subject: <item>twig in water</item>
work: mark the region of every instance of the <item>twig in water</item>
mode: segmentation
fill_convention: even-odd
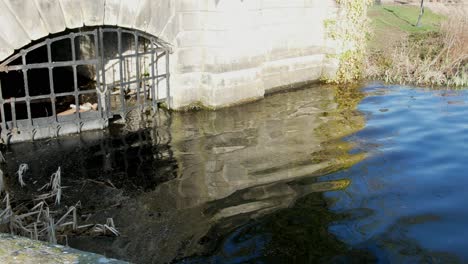
[[[55,244],[57,243],[55,231],[55,227],[54,220],[53,218],[49,218],[49,241],[51,244]]]
[[[55,202],[57,205],[60,204],[62,191],[61,182],[61,167],[58,167],[58,170],[53,174],[52,175],[51,186],[52,184],[52,190],[56,195],[56,200]]]
[[[58,170],[54,173],[52,174],[51,179],[52,190],[57,190],[61,188],[61,167],[58,167]]]
[[[2,170],[0,168],[0,196],[5,188],[4,187],[4,175]]]
[[[110,184],[112,188],[117,189],[115,185],[109,180],[107,180],[107,184],[108,182]]]
[[[58,205],[59,205],[61,200],[62,189],[60,188],[56,191],[56,195],[55,204]]]
[[[105,231],[110,231],[113,235],[117,236],[121,235],[120,234],[115,227],[114,222],[112,218],[108,218],[106,222],[107,223],[103,225],[99,224],[96,224],[93,230],[94,232],[99,233],[106,235],[107,232]]]
[[[11,208],[9,193],[6,193],[6,195],[3,201],[5,204],[6,202],[6,208]]]
[[[109,186],[113,188],[113,189],[117,189],[115,185],[109,180],[106,181],[106,182],[94,180],[92,179],[87,179],[86,181],[92,182],[98,184],[104,185],[105,186]]]
[[[4,156],[2,152],[0,150],[0,163],[6,163],[5,157]]]
[[[29,169],[29,166],[26,164],[20,164],[19,168],[16,174],[18,175],[18,180],[22,188],[23,187],[26,185],[23,180],[23,177],[28,169]]]
[[[50,182],[42,186],[38,191],[40,191],[44,189],[51,188],[51,192],[40,195],[35,198],[35,200],[45,200],[49,198],[51,198],[55,196],[55,205],[59,205],[61,201],[62,192],[61,179],[61,166],[60,168],[59,166],[57,171],[51,175],[51,178]]]

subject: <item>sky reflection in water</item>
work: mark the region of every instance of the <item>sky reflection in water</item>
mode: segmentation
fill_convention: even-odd
[[[344,171],[322,178],[323,180],[340,179],[348,179],[352,182],[344,192],[328,192],[325,197],[333,201],[330,211],[347,215],[344,219],[331,224],[329,230],[343,241],[354,247],[370,250],[382,262],[455,262],[468,260],[468,224],[468,212],[466,205],[468,194],[464,189],[468,184],[468,106],[466,102],[467,91],[414,89],[402,87],[368,87],[363,90],[367,95],[357,108],[367,115],[366,128],[346,139],[357,144],[357,149],[367,152],[369,157],[364,161]]]
[[[374,86],[353,89],[320,86],[292,92],[273,95],[254,103],[221,110],[166,114],[161,112],[152,122],[146,123],[138,119],[130,119],[130,124],[107,133],[85,133],[80,136],[12,146],[7,154],[8,164],[7,174],[13,174],[19,164],[25,162],[31,165],[31,173],[38,178],[38,183],[49,178],[50,172],[61,166],[64,172],[64,185],[82,187],[70,188],[65,202],[72,204],[81,199],[85,211],[94,213],[92,220],[101,222],[112,215],[123,236],[116,238],[70,238],[70,244],[75,247],[139,263],[163,263],[172,261],[186,263],[303,262],[382,262],[449,261],[468,260],[468,251],[464,250],[466,240],[468,213],[464,205],[468,195],[462,188],[468,183],[465,176],[468,168],[466,145],[468,134],[468,107],[465,103],[466,92]],[[97,184],[111,180],[116,189]],[[142,125],[147,128],[136,131]]]

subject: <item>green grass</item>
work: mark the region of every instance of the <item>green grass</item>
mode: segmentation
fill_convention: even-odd
[[[371,27],[373,34],[368,46],[373,50],[384,50],[392,45],[397,41],[402,39],[406,36],[411,34],[418,33],[438,32],[441,24],[445,17],[434,13],[430,10],[426,8],[425,13],[421,21],[421,25],[417,28],[415,25],[417,21],[420,9],[416,6],[388,5],[374,5],[368,10],[368,15],[371,20]]]
[[[407,33],[411,33],[433,31],[438,31],[441,23],[444,19],[444,17],[433,12],[426,8],[420,27],[416,27],[415,25],[417,21],[419,13],[419,7],[413,6],[382,5],[384,6],[374,6],[370,8],[369,15],[372,20],[372,26],[376,29],[397,29]]]

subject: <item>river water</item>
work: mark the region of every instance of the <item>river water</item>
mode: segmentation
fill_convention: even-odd
[[[12,145],[6,151],[6,185],[12,195],[21,196],[26,190],[18,187],[12,176],[22,162],[30,165],[26,182],[31,190],[48,180],[59,165],[62,170],[62,181],[65,186],[63,202],[71,206],[81,200],[80,214],[89,222],[103,222],[111,216],[122,236],[70,236],[67,241],[72,247],[138,263],[156,263],[179,262],[183,263],[308,262],[468,262],[468,212],[466,208],[468,179],[468,108],[465,91],[439,90],[392,86],[367,85],[362,87],[348,88],[329,86],[313,86],[290,92],[273,94],[257,102],[221,110],[178,113],[158,112],[154,117],[130,118],[126,124],[116,124],[107,131],[90,132],[58,139]]]

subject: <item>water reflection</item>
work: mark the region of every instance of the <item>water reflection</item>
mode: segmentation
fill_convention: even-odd
[[[285,257],[295,252],[286,242],[290,240],[303,245],[305,250],[322,247],[329,257],[362,253],[352,251],[325,231],[331,220],[340,217],[329,212],[321,192],[346,188],[351,182],[347,179],[318,181],[317,176],[347,168],[366,158],[366,153],[353,151],[356,146],[342,138],[364,128],[365,118],[356,108],[363,95],[359,90],[333,87],[314,87],[287,93],[273,95],[254,103],[213,112],[207,111],[168,114],[160,112],[148,128],[135,132],[134,127],[149,126],[139,119],[130,120],[130,125],[101,135],[95,132],[58,140],[12,146],[8,154],[8,172],[12,175],[18,164],[24,161],[31,164],[31,173],[45,179],[60,165],[66,175],[63,183],[79,187],[68,192],[69,200],[81,199],[86,213],[93,213],[91,220],[101,222],[111,215],[122,235],[116,238],[96,237],[69,238],[70,246],[140,263],[162,263],[184,259],[189,262],[208,260],[195,257],[225,250],[228,242],[220,243],[225,239],[237,239],[250,235],[260,239],[235,248],[254,252],[242,253],[222,257],[226,260],[236,261],[235,255],[254,257],[257,252],[285,250],[277,254]],[[286,209],[300,200],[310,205],[307,215],[304,210]],[[263,239],[252,228],[269,230]],[[320,256],[311,253],[302,257],[310,260]],[[296,236],[294,232],[302,232],[306,237]],[[288,224],[295,226],[288,235]],[[252,225],[252,221],[260,221],[262,225]],[[300,222],[290,223],[294,219]]]
[[[466,177],[468,153],[468,108],[465,102],[468,91],[435,90],[401,87],[368,86],[363,90],[368,96],[359,104],[359,110],[367,115],[367,123],[365,128],[349,138],[350,142],[360,142],[357,148],[369,153],[369,158],[347,170],[338,172],[322,178],[326,181],[344,179],[348,179],[352,182],[344,192],[329,192],[324,196],[334,201],[330,208],[334,212],[347,216],[331,223],[329,230],[349,245],[371,251],[381,263],[465,263],[468,259],[466,248],[468,229],[466,223],[468,216],[466,209],[467,193],[462,189],[468,182]]]

